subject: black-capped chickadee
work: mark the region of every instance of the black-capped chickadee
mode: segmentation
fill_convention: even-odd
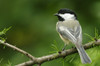
[[[81,24],[80,26],[78,19],[77,21],[77,17],[75,13],[71,10],[64,8],[65,9],[60,9],[57,14],[54,15],[57,16],[59,21],[58,21],[56,25],[56,29],[59,34],[61,38],[65,43],[65,45],[69,44],[69,42],[72,42],[75,46],[77,49],[81,59],[81,61],[83,64],[90,63],[91,63],[91,60],[85,51],[82,45],[82,33]]]

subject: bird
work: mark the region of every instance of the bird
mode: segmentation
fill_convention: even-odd
[[[77,18],[77,17],[76,13],[72,10],[67,8],[63,8],[59,10],[55,15],[56,17],[57,15],[58,21],[56,25],[56,29],[60,37],[63,41],[65,44],[63,45],[65,45],[63,49],[64,50],[66,46],[66,45],[70,45],[70,43],[74,44],[78,52],[82,63],[84,64],[91,63],[92,62],[90,58],[86,52],[85,51],[84,47],[82,45],[82,29],[80,24]]]

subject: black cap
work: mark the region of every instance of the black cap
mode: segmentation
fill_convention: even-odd
[[[63,8],[59,10],[58,13],[58,14],[62,14],[69,13],[75,15],[76,19],[77,17],[74,11],[71,10],[66,8]]]
[[[61,9],[58,11],[58,14],[65,14],[66,13],[75,14],[75,12],[69,9],[65,8]]]
[[[63,14],[68,13],[72,14],[76,17],[74,18],[77,19],[77,17],[74,11],[71,10],[66,8],[63,8],[59,10],[58,13],[55,14],[55,16],[58,16],[59,21],[64,21],[64,18],[60,17],[59,14]]]

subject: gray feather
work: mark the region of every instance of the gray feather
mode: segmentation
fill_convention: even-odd
[[[82,63],[91,63],[91,59],[89,57],[86,53],[82,45],[82,30],[80,25],[78,21],[72,20],[71,21],[65,22],[58,22],[57,24],[57,28],[56,26],[58,33],[59,31],[59,33],[64,39],[68,39],[70,41],[74,44],[75,44],[76,47],[79,53]]]
[[[85,51],[82,45],[79,45],[75,47],[77,48],[77,49],[81,59],[81,61],[83,64],[90,63],[91,63],[91,60]]]
[[[65,30],[65,27],[60,27],[59,26],[58,31],[63,37],[64,38],[69,40],[73,43],[76,43],[77,40],[76,39],[69,30]],[[64,29],[64,30],[63,31],[63,29]]]

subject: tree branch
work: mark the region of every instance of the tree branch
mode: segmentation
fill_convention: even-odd
[[[1,40],[0,43],[4,45],[14,49],[23,54],[27,56],[27,53],[28,55],[28,57],[32,59],[34,60],[30,60],[26,62],[24,62],[20,64],[16,65],[17,66],[31,66],[35,64],[39,64],[38,65],[43,63],[49,61],[59,58],[67,56],[72,54],[77,53],[77,52],[76,48],[72,48],[67,50],[61,51],[60,53],[56,53],[49,55],[36,58],[31,55],[28,53],[16,47],[7,43],[3,43]],[[99,46],[100,44],[100,38],[99,40],[90,42],[84,45],[84,48],[87,49],[97,46]],[[21,50],[21,51],[20,52],[20,50]],[[24,54],[24,52],[25,52],[25,53]],[[31,56],[32,57],[30,57],[30,56]]]
[[[0,39],[0,44],[4,45],[13,49],[25,55],[32,60],[36,60],[34,59],[36,58],[27,52],[21,49],[16,47],[13,45],[6,43],[5,43],[1,40]]]

